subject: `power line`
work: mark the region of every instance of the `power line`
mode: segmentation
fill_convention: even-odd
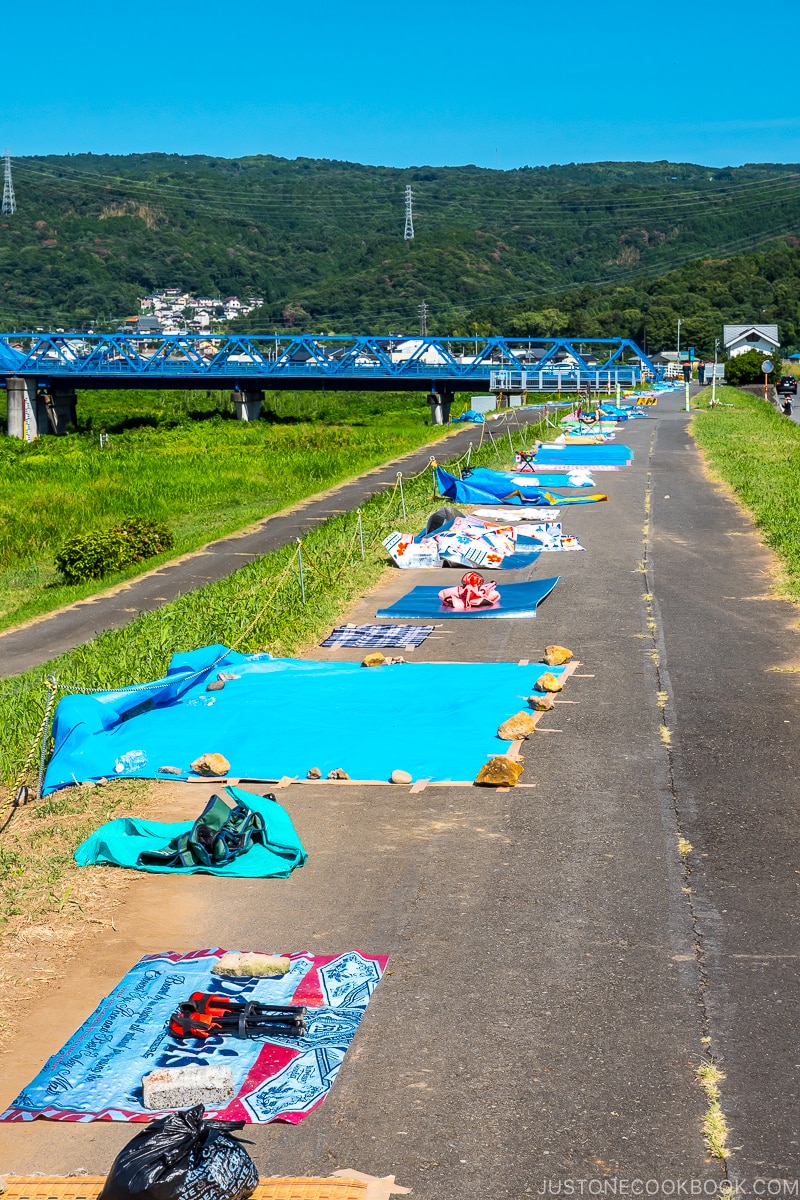
[[[429,197],[425,207],[433,213],[438,209],[447,214],[457,207],[467,214],[471,207],[479,208],[482,216],[496,206],[509,218],[515,206],[536,211],[537,220],[552,214],[560,224],[564,216],[602,211],[612,218],[654,213],[686,215],[688,211],[708,208],[713,202],[739,198],[752,199],[770,192],[774,203],[788,198],[800,188],[800,177],[795,174],[777,176],[714,188],[693,189],[666,196],[659,194],[631,200],[612,196],[600,200],[596,194],[584,197],[569,190],[552,197],[541,192],[525,195],[485,195],[473,198],[458,196]],[[59,166],[55,173],[27,160],[17,160],[17,168],[68,186],[72,181],[107,191],[112,189],[143,192],[163,199],[174,198],[188,208],[204,208],[222,215],[232,215],[231,209],[256,213],[288,207],[310,211],[317,207],[324,216],[333,205],[361,211],[389,211],[389,197],[372,196],[353,203],[352,190],[337,192],[313,180],[316,195],[272,192],[263,198],[248,192],[234,195],[216,186],[210,196],[199,189],[196,179],[187,179],[195,193],[192,197],[174,181],[150,181]],[[220,200],[229,207],[219,208]]]

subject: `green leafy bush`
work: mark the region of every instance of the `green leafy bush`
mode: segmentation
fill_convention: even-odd
[[[69,584],[102,578],[132,564],[145,560],[171,548],[173,544],[172,533],[160,523],[139,518],[126,518],[109,530],[77,535],[68,540],[56,555],[56,565]]]
[[[773,362],[775,368],[768,376],[769,383],[777,383],[782,372],[781,353],[769,354],[757,349],[753,349],[732,358],[725,364],[725,379],[727,383],[736,386],[744,384],[763,383],[761,364],[767,359]]]

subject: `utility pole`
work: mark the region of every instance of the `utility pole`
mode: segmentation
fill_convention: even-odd
[[[427,325],[428,309],[426,301],[424,299],[419,306],[420,326],[420,335],[423,337],[427,336]]]
[[[405,219],[404,240],[408,241],[414,239],[413,212],[413,194],[411,185],[407,185],[405,189]]]
[[[17,209],[13,187],[10,152],[7,146],[5,150],[4,171],[4,183],[2,203],[2,215],[13,215]]]
[[[719,339],[715,339],[714,354],[714,364],[712,380],[712,387],[711,406],[714,407],[716,403],[717,362],[718,362]]]
[[[677,322],[677,349],[678,363],[680,366],[680,349],[681,331],[682,319],[679,318]]]

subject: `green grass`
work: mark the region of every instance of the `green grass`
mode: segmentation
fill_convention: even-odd
[[[197,547],[436,438],[444,431],[424,424],[429,410],[422,395],[268,393],[266,418],[246,425],[235,420],[227,393],[100,392],[79,397],[80,432],[62,438],[44,437],[29,445],[0,436],[0,630],[92,594]],[[99,581],[68,586],[55,568],[54,555],[66,538],[77,533],[108,528],[128,514],[165,522],[174,534],[175,546],[169,553]],[[108,433],[108,448],[100,449],[99,430]]]
[[[112,818],[123,805],[127,816],[141,805],[147,794],[146,784],[131,780],[100,788],[84,787],[66,789],[38,803],[15,811],[0,843],[0,932],[12,933],[39,920],[46,922],[59,918],[79,918],[90,905],[91,896],[82,879],[76,886],[73,854],[76,846],[103,822]]]
[[[217,642],[244,652],[268,651],[287,655],[314,643],[337,619],[344,608],[378,580],[388,559],[380,541],[392,530],[417,530],[438,500],[434,500],[431,471],[426,469],[418,478],[404,482],[407,517],[403,517],[398,489],[379,495],[363,506],[366,557],[361,561],[355,512],[335,517],[309,533],[303,543],[307,604],[301,602],[295,546],[288,546],[251,563],[220,582],[203,587],[138,618],[125,628],[104,633],[51,663],[15,678],[0,681],[0,778],[8,788],[32,777],[35,772],[28,755],[44,713],[45,676],[54,672],[60,685],[81,689],[117,687],[161,677],[174,653]],[[495,449],[489,441],[471,457],[473,464],[502,466],[510,453],[505,432]],[[517,445],[530,445],[535,436],[545,436],[539,427],[533,425],[514,437]]]
[[[701,392],[695,402],[698,410],[692,421],[692,431],[713,472],[728,484],[750,513],[768,545],[778,553],[783,569],[782,589],[792,600],[800,600],[800,491],[797,486],[800,469],[800,427],[759,398],[731,387],[717,388],[718,407],[709,409],[710,389]]]

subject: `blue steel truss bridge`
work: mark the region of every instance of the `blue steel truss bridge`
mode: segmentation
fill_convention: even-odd
[[[589,390],[612,392],[637,385],[647,378],[660,379],[660,371],[630,339],[538,338],[484,338],[278,335],[226,336],[130,334],[24,333],[0,335],[0,379],[8,390],[9,434],[24,437],[23,426],[45,431],[48,419],[56,431],[74,417],[78,391],[90,389],[174,388],[231,389],[241,418],[251,419],[266,390],[428,391],[432,403],[448,405],[456,392],[481,392],[502,395]]]

